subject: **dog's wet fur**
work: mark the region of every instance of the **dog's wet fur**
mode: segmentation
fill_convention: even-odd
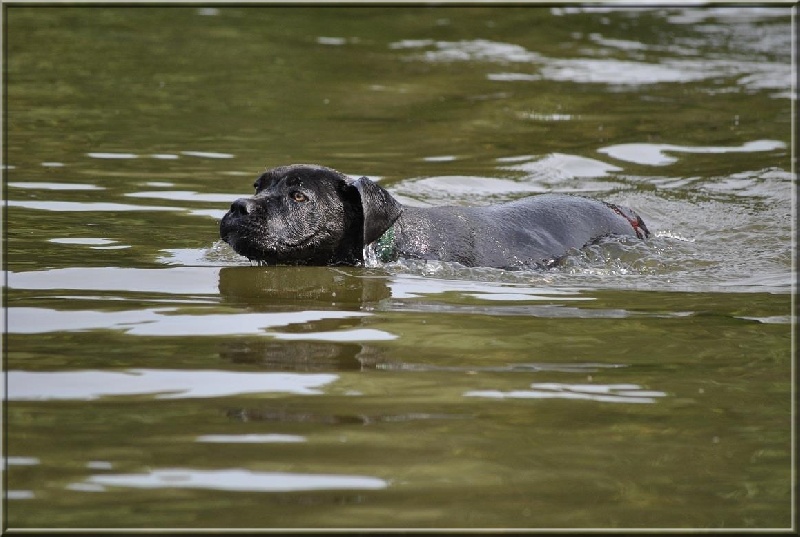
[[[380,260],[387,261],[403,258],[457,262],[463,265],[512,269],[546,267],[573,249],[579,249],[607,236],[649,237],[649,231],[640,217],[628,208],[573,195],[544,194],[486,207],[449,206],[425,208],[404,206],[383,188],[366,177],[355,180],[335,170],[317,165],[297,164],[269,169],[255,180],[255,196],[235,200],[220,222],[220,235],[237,253],[259,263],[289,265],[364,265],[365,246],[380,250]]]

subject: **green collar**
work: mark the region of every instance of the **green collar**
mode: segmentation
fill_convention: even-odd
[[[377,239],[373,244],[375,253],[378,260],[383,263],[387,263],[395,260],[396,258],[394,245],[395,233],[394,225],[393,225],[387,229],[382,236]]]

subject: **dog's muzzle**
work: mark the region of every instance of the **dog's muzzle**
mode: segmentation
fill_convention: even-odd
[[[239,198],[232,203],[228,212],[225,214],[220,222],[220,237],[227,242],[231,242],[229,239],[231,234],[236,232],[242,225],[242,220],[256,212],[257,206],[256,202],[251,198]]]
[[[239,198],[232,203],[230,209],[226,215],[239,216],[245,216],[254,213],[258,204],[251,198]]]

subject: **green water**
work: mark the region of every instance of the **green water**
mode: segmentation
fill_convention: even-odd
[[[791,12],[789,6],[712,8],[448,7],[49,6],[5,5],[4,303],[5,307],[4,528],[250,528],[790,529],[794,527],[793,418],[793,225]],[[648,241],[607,242],[573,254],[554,270],[516,273],[435,263],[401,262],[362,268],[253,267],[218,240],[218,221],[234,199],[250,193],[253,180],[265,167],[309,161],[374,178],[408,205],[487,204],[543,192],[577,193],[634,207],[654,233]]]

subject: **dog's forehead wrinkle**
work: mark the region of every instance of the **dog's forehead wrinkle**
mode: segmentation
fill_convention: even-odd
[[[298,187],[302,186],[302,179],[298,176],[294,175],[290,175],[282,179],[282,184],[287,187]]]

